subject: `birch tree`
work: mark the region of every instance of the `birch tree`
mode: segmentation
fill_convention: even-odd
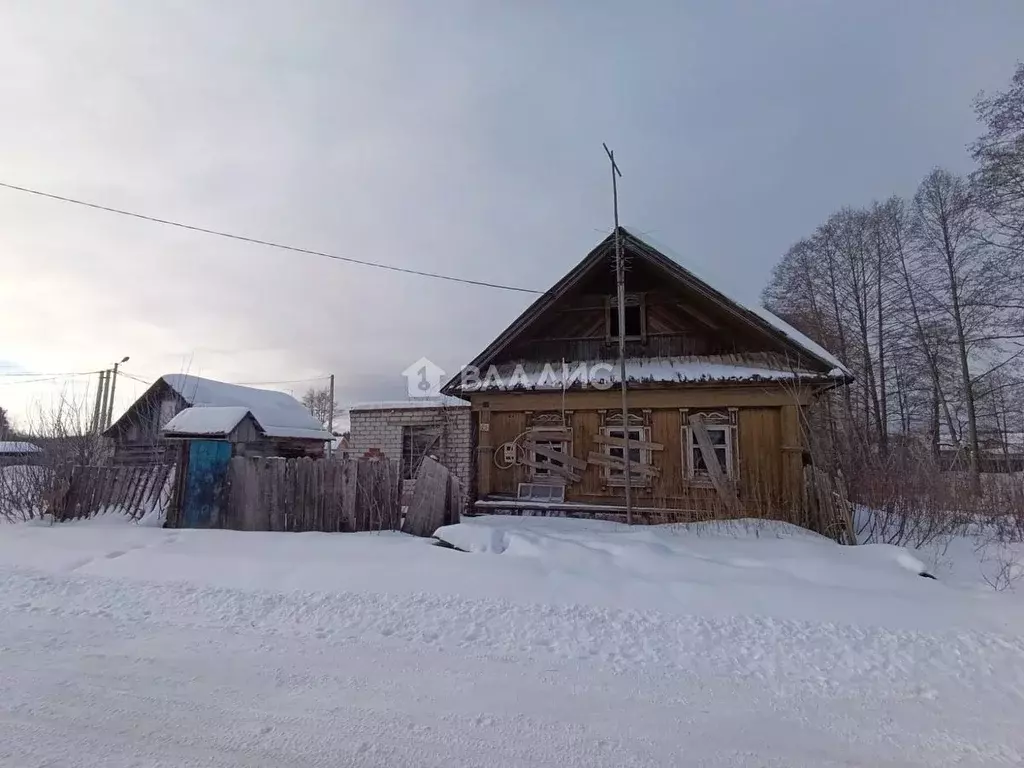
[[[972,177],[979,205],[987,217],[994,242],[1019,256],[1024,250],[1024,63],[1019,63],[1008,89],[993,96],[981,94],[975,102],[975,114],[987,130],[972,146],[972,155],[979,167]],[[1019,266],[1019,258],[1014,266]]]
[[[929,445],[934,459],[946,458],[951,446],[954,458],[947,468],[966,455],[974,488],[980,488],[981,456],[1000,452],[1007,459],[1024,445],[1024,203],[1024,67],[1020,65],[1007,92],[978,98],[974,108],[986,131],[971,149],[978,169],[967,179],[938,168],[927,175],[909,201],[897,196],[862,207],[843,207],[786,251],[762,296],[767,305],[841,358],[855,372],[856,382],[837,391],[829,400],[829,429],[848,463],[867,472],[885,466],[898,433],[901,452],[892,467],[905,460],[914,443]]]
[[[922,182],[914,198],[914,233],[918,245],[921,268],[916,281],[928,297],[934,313],[949,327],[950,339],[955,350],[961,395],[966,419],[966,438],[972,475],[977,479],[979,470],[979,437],[974,379],[976,366],[985,364],[985,353],[999,354],[998,343],[1013,337],[1007,330],[1007,309],[1019,287],[1007,281],[999,269],[993,251],[982,238],[977,201],[967,180],[942,169],[934,169]]]

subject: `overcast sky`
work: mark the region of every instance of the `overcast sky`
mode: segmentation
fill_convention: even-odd
[[[394,265],[543,289],[572,267],[612,226],[608,169],[601,142],[614,147],[622,169],[622,220],[670,245],[685,261],[747,299],[756,298],[780,254],[838,207],[911,191],[932,165],[968,170],[966,146],[978,132],[970,105],[978,90],[1005,88],[1024,49],[1024,2],[810,2],[487,2],[480,0],[201,2],[0,0],[0,180],[203,226]],[[284,381],[337,373],[339,403],[404,397],[403,368],[423,355],[453,372],[490,342],[530,301],[529,296],[390,273],[168,228],[0,189],[0,403],[20,418],[69,382],[84,396],[87,378],[13,384],[13,372],[57,373],[96,370],[130,354],[126,370],[145,380],[183,370],[235,382]],[[120,380],[119,407],[143,390],[141,383]],[[301,393],[306,383],[279,385]]]

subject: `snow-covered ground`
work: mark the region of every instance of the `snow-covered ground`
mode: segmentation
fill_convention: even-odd
[[[887,546],[847,548],[787,526],[744,525],[641,528],[568,520],[495,518],[472,520],[440,532],[463,553],[397,534],[275,534],[159,529],[110,517],[52,527],[38,523],[0,525],[0,766],[636,766],[1019,765],[1024,759],[1024,588],[996,593],[981,580],[971,547],[949,548],[944,556],[961,560],[932,580],[916,575],[926,556]]]

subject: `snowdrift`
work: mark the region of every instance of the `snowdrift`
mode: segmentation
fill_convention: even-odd
[[[743,580],[782,576],[820,585],[857,583],[864,587],[889,588],[893,579],[926,572],[925,564],[903,548],[884,544],[844,547],[812,531],[784,522],[750,519],[639,527],[606,521],[540,517],[493,516],[470,518],[456,525],[442,527],[434,534],[437,539],[467,553],[494,554],[544,560],[564,567],[614,571],[648,577],[659,577],[667,581],[738,576]]]

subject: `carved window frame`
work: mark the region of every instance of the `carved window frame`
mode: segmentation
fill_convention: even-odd
[[[728,481],[737,482],[739,469],[738,409],[734,407],[729,408],[704,409],[700,410],[680,409],[681,423],[681,457],[683,477],[689,482],[696,485],[711,485],[711,479],[709,473],[698,471],[694,459],[694,449],[700,450],[693,442],[693,437],[688,418],[694,415],[702,416],[707,429],[723,433],[725,450],[726,465],[723,469],[723,473]]]

